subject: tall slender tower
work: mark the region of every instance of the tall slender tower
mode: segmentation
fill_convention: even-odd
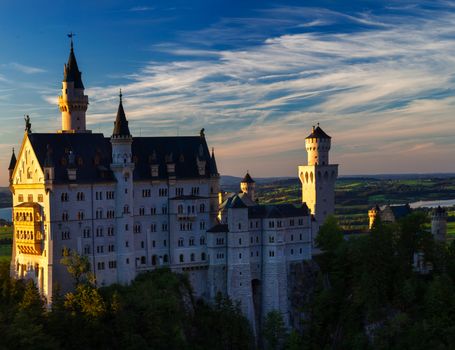
[[[338,164],[329,164],[329,153],[331,145],[331,138],[322,130],[319,125],[315,128],[314,126],[311,134],[305,139],[305,143],[308,156],[308,165],[303,165],[298,167],[299,177],[302,184],[302,202],[305,202],[313,215],[314,214],[319,225],[323,224],[327,216],[334,213],[335,192],[334,188],[338,173]]]
[[[117,261],[118,265],[117,269],[118,279],[119,283],[128,283],[135,278],[135,273],[133,222],[133,178],[134,164],[132,160],[132,146],[133,138],[130,132],[127,121],[122,102],[122,95],[120,90],[120,98],[118,110],[111,139],[112,151],[112,162],[110,166],[117,181],[117,186],[115,199],[116,203],[115,211],[117,214],[116,241],[117,239]]]
[[[70,54],[68,59],[68,63],[64,65],[64,77],[62,83],[62,93],[59,97],[59,108],[62,114],[62,126],[61,133],[80,133],[91,132],[86,129],[86,111],[88,107],[88,96],[84,94],[84,86],[81,77],[81,72],[79,71],[73,48],[73,42],[71,36],[71,45]]]

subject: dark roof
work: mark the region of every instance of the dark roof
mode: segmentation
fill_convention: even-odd
[[[412,210],[409,205],[410,204],[404,204],[400,205],[387,205],[382,208],[381,207],[381,212],[383,212],[389,210],[391,211],[396,221],[397,220],[398,220],[410,214],[411,214]]]
[[[67,170],[70,165],[70,153],[71,151],[76,161],[75,165],[77,170],[77,182],[85,183],[90,182],[94,182],[115,181],[112,173],[109,169],[111,161],[111,147],[109,139],[104,138],[103,134],[79,133],[52,133],[47,134],[43,133],[34,133],[28,135],[41,167],[50,166],[54,166],[54,177],[56,183],[64,183],[69,182]]]
[[[247,172],[245,176],[244,177],[241,182],[244,183],[255,183],[255,182],[251,177],[249,173]]]
[[[79,70],[75,56],[73,48],[73,44],[71,44],[70,54],[68,59],[68,63],[64,65],[64,76],[63,81],[66,82],[74,82],[74,87],[77,88],[84,89],[84,86],[81,78],[81,74],[82,74]]]
[[[54,166],[55,182],[68,183],[67,169],[69,164],[70,151],[74,154],[77,171],[77,182],[89,183],[94,182],[116,181],[110,169],[110,165],[112,161],[112,149],[110,138],[105,138],[103,134],[89,133],[33,133],[28,136],[42,168],[48,165]],[[151,165],[158,165],[158,179],[164,179],[169,176],[166,163],[171,162],[175,163],[175,171],[172,175],[178,178],[210,178],[210,154],[205,139],[198,136],[179,136],[177,137],[143,137],[133,138],[132,145],[132,153],[135,166],[133,180],[152,180]],[[198,164],[205,167],[205,175],[199,175]]]
[[[305,203],[303,205],[297,206],[290,204],[263,205],[261,205],[248,207],[249,211],[249,218],[277,218],[296,217],[309,216],[309,210]]]
[[[243,208],[247,208],[247,207],[240,197],[237,195],[235,195],[232,199],[229,205],[230,208],[239,209]]]
[[[218,224],[207,230],[207,232],[214,233],[229,232],[227,224]]]
[[[16,162],[17,161],[16,158],[14,151],[14,150],[13,148],[11,159],[9,165],[8,170],[13,170],[15,168]]]
[[[319,125],[315,128],[313,127],[312,133],[308,136],[307,135],[306,139],[316,138],[323,139],[331,139],[331,137],[325,133]]]
[[[122,95],[120,91],[120,98],[117,115],[114,124],[113,136],[131,136],[128,125],[128,121],[127,121],[122,102]]]

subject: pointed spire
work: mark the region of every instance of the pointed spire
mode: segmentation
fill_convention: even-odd
[[[67,34],[71,41],[70,48],[70,52],[67,64],[64,67],[64,77],[63,82],[74,82],[74,88],[85,89],[81,78],[81,74],[82,74],[79,70],[74,52],[73,44],[73,40],[74,33]]]
[[[12,154],[10,162],[8,169],[9,170],[13,170],[15,167],[17,160],[15,155],[14,148],[12,150]]]
[[[255,183],[255,182],[250,175],[248,169],[247,172],[245,176],[244,177],[241,182],[244,183]]]
[[[119,97],[119,105],[116,119],[114,125],[113,135],[111,136],[116,136],[116,137],[120,136],[124,137],[127,136],[131,136],[128,125],[128,121],[127,121],[122,102],[122,93],[120,88]]]
[[[212,152],[210,162],[210,171],[212,175],[218,175],[217,165],[216,162],[214,150],[214,147],[212,147]]]

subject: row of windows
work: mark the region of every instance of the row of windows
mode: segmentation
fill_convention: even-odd
[[[196,258],[195,253],[191,253],[190,256],[190,262],[195,262],[196,260]],[[183,254],[180,254],[179,257],[179,262],[183,263],[184,261],[185,263],[185,258]],[[206,259],[206,253],[202,252],[204,253],[201,253],[201,261],[205,261]]]
[[[193,205],[189,206],[187,206],[187,209],[186,214],[194,214],[195,212],[195,206]],[[184,214],[184,206],[180,204],[177,208],[177,213],[180,214]],[[205,204],[200,204],[199,208],[199,212],[202,213],[206,212],[205,211]]]
[[[85,193],[83,192],[77,192],[76,195],[76,200],[79,201],[85,201]],[[115,197],[115,192],[113,191],[106,191],[105,194],[105,199],[114,199]],[[68,202],[69,200],[69,193],[65,192],[61,194],[61,201],[64,202]],[[96,191],[95,194],[95,200],[103,200],[103,193],[105,192],[100,191]]]
[[[283,223],[281,220],[277,220],[276,223],[276,227],[279,228],[283,227]],[[271,220],[268,223],[268,227],[270,228],[274,228],[275,226],[275,221]],[[289,224],[290,227],[295,226],[295,221],[294,219],[290,219]],[[298,219],[298,225],[301,226],[303,225],[303,219]],[[253,226],[253,222],[250,222],[250,228],[254,227]],[[258,221],[256,221],[256,227],[258,227]]]
[[[185,246],[184,241],[185,243],[184,238],[179,238],[178,242],[178,246],[180,247],[184,247]],[[188,243],[189,246],[193,246],[195,245],[195,241],[194,237],[190,237],[192,238],[189,238]],[[199,241],[200,245],[205,245],[206,243],[205,236],[201,237]]]
[[[28,202],[32,202],[35,200],[33,200],[34,198],[32,194],[28,194],[27,196],[27,200]],[[24,196],[23,194],[19,194],[18,197],[18,202],[24,202]],[[37,197],[37,201],[39,202],[43,202],[43,196],[42,194],[38,194]]]

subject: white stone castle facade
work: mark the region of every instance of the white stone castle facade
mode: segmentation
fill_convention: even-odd
[[[86,113],[88,102],[72,46],[65,69],[59,105],[62,116],[62,129],[53,133],[33,133],[28,121],[17,161],[14,152],[9,169],[13,206],[14,235],[11,274],[17,278],[32,278],[49,302],[57,285],[61,291],[72,289],[72,282],[65,268],[60,262],[65,248],[87,256],[99,287],[115,283],[129,283],[141,272],[167,266],[173,271],[187,273],[196,295],[212,301],[219,292],[241,302],[241,308],[254,325],[271,310],[280,310],[287,323],[289,318],[288,276],[290,265],[312,258],[312,243],[320,223],[334,209],[334,186],[338,166],[329,164],[330,137],[318,126],[305,141],[309,159],[308,165],[299,167],[299,177],[303,185],[301,206],[285,205],[259,205],[256,201],[254,180],[247,174],[241,184],[241,193],[226,197],[220,193],[220,179],[214,154],[209,151],[203,130],[199,136],[181,137],[133,137],[130,132],[121,97],[112,135],[108,137],[86,130]]]

